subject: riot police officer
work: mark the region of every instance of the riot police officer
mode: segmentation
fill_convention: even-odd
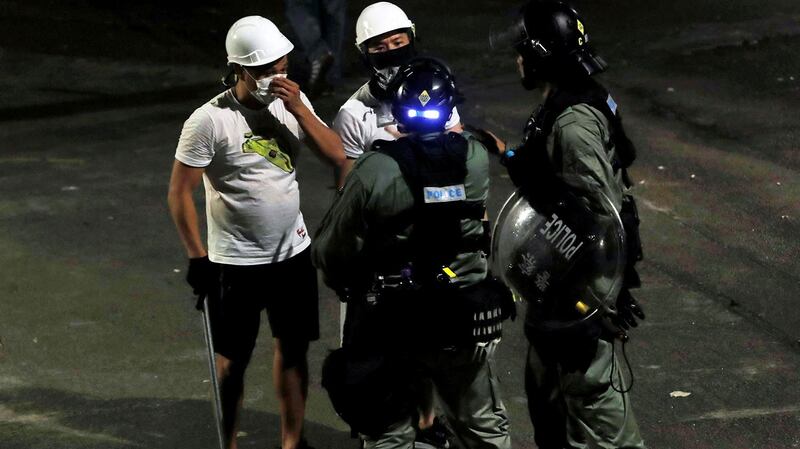
[[[492,355],[501,335],[501,323],[509,314],[510,296],[503,286],[487,278],[485,207],[489,186],[487,151],[477,140],[444,130],[458,96],[453,76],[442,62],[420,57],[401,67],[390,88],[394,116],[405,136],[393,141],[376,140],[371,151],[360,157],[321,225],[312,248],[312,258],[327,282],[348,304],[343,346],[329,357],[323,370],[323,383],[336,410],[364,440],[366,448],[406,448],[414,443],[417,397],[430,383],[436,388],[450,426],[464,448],[509,448],[508,418],[498,390]]]
[[[381,1],[370,4],[363,9],[355,22],[355,46],[370,78],[340,107],[332,126],[342,140],[347,158],[337,177],[341,184],[357,158],[372,149],[373,143],[378,140],[395,140],[401,136],[392,113],[392,99],[388,89],[389,83],[400,67],[417,55],[417,29],[405,11],[391,2]],[[428,410],[420,416],[418,443],[426,442],[436,447],[447,447],[449,435],[436,418],[431,397],[422,401],[430,403],[424,407]],[[462,132],[458,108],[454,106],[445,127],[448,131]],[[347,307],[343,303],[342,310]]]
[[[624,336],[624,330],[645,316],[629,291],[640,284],[632,263],[641,257],[634,201],[626,192],[630,184],[626,170],[635,157],[635,149],[625,134],[615,100],[593,77],[608,67],[589,45],[589,35],[582,18],[566,2],[541,0],[523,5],[518,22],[506,32],[492,36],[493,46],[511,45],[517,52],[517,63],[524,88],[541,90],[543,103],[530,117],[521,146],[510,148],[499,145],[511,178],[530,202],[517,202],[524,207],[546,209],[535,244],[557,251],[539,251],[541,257],[513,248],[499,258],[524,256],[502,276],[516,294],[527,289],[526,333],[530,342],[526,371],[526,386],[530,414],[538,447],[545,449],[590,447],[613,448],[641,448],[645,447],[631,409],[626,385],[615,366],[619,367],[614,351],[615,336]],[[604,225],[605,232],[589,229],[577,230],[587,219],[577,219],[576,210],[596,224],[603,222],[625,224],[622,240],[612,238],[614,225]],[[614,261],[622,256],[626,259],[606,270],[597,260]],[[510,213],[514,217],[529,219],[536,214]],[[542,271],[541,259],[549,261],[551,271]],[[573,217],[571,225],[557,214]],[[510,237],[496,234],[498,241]],[[577,246],[584,241],[595,246]],[[496,241],[495,247],[505,243]]]

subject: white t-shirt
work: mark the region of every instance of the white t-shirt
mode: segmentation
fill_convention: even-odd
[[[391,112],[391,103],[381,102],[371,94],[367,83],[354,93],[348,101],[342,106],[338,112],[333,125],[334,130],[338,133],[343,142],[345,153],[348,158],[357,158],[370,149],[375,140],[396,140],[400,135],[394,118]],[[460,124],[460,117],[456,108],[454,106],[451,116],[445,126],[446,130]]]
[[[294,116],[286,110],[282,100],[276,99],[263,110],[251,110],[237,101],[231,90],[227,90],[197,109],[184,124],[175,155],[177,160],[191,167],[204,167],[204,179],[208,233],[208,258],[214,262],[235,265],[252,265],[278,262],[289,258],[309,247],[310,240],[299,206],[299,193],[293,163],[305,136]],[[301,93],[301,99],[313,112],[313,108],[305,95]]]

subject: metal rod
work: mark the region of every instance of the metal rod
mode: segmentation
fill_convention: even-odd
[[[217,376],[216,365],[215,351],[213,342],[210,316],[208,294],[202,297],[203,305],[204,336],[205,336],[211,381],[214,394],[214,410],[218,440],[219,448],[226,449],[222,418],[222,407],[220,393],[219,381]]]

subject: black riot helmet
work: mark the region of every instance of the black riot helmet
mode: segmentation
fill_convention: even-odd
[[[493,48],[512,46],[523,59],[523,84],[530,89],[535,87],[535,81],[555,81],[562,82],[585,78],[607,70],[607,64],[589,45],[589,36],[584,23],[578,12],[565,2],[558,0],[532,0],[522,7],[517,21],[512,27],[501,33],[493,34],[489,40]]]
[[[449,68],[441,61],[431,58],[421,57],[414,59],[401,67],[393,79],[388,90],[391,96],[392,112],[397,122],[401,125],[405,132],[418,133],[428,133],[443,132],[455,105],[460,96],[456,87],[455,80]]]

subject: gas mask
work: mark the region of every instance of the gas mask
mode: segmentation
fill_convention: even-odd
[[[416,51],[413,41],[407,45],[391,50],[385,52],[375,53],[366,53],[365,57],[368,64],[372,69],[373,73],[370,83],[370,89],[372,94],[380,100],[384,100],[388,99],[387,89],[391,80],[398,71],[399,67],[410,61],[416,55]]]
[[[388,92],[388,86],[393,78],[399,70],[399,66],[397,67],[390,67],[379,70],[375,70],[369,82],[370,91],[374,97],[381,101],[386,101],[390,99],[390,96]]]

